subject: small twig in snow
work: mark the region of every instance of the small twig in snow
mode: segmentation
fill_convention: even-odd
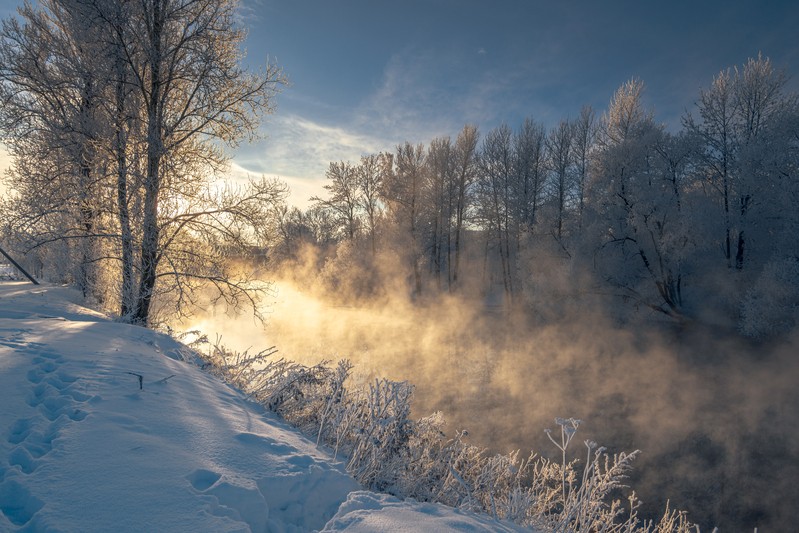
[[[125,373],[130,374],[138,377],[138,379],[140,390],[143,390],[143,376],[140,374],[132,372],[127,372]]]

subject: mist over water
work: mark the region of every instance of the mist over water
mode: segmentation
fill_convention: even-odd
[[[472,443],[500,453],[522,448],[553,458],[558,454],[542,430],[553,427],[555,416],[581,418],[579,441],[591,438],[612,452],[642,450],[630,483],[644,502],[643,515],[655,518],[669,499],[672,507],[689,510],[689,518],[704,529],[782,531],[790,529],[799,498],[795,480],[799,479],[799,393],[796,386],[798,339],[760,346],[730,333],[699,326],[676,326],[657,321],[629,323],[622,329],[600,311],[573,309],[557,322],[538,323],[528,315],[485,305],[485,300],[438,295],[435,300],[412,302],[400,296],[386,296],[378,302],[356,306],[339,305],[289,281],[278,281],[273,299],[263,310],[268,314],[265,326],[247,315],[227,316],[222,310],[197,319],[189,326],[220,337],[223,345],[236,350],[259,350],[276,344],[280,356],[307,364],[346,358],[355,363],[355,379],[366,381],[377,376],[409,381],[416,385],[414,405],[418,417],[442,410],[450,432],[466,429]],[[572,459],[585,456],[581,445],[573,445]]]

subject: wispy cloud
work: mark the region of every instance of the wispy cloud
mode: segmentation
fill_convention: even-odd
[[[285,114],[274,117],[264,128],[265,139],[240,148],[235,157],[231,172],[234,178],[257,176],[278,177],[287,182],[292,190],[291,203],[302,207],[306,206],[308,197],[321,193],[325,180],[325,174],[330,162],[343,160],[356,161],[363,155],[394,149],[392,140],[360,131],[356,128],[329,125],[295,114]]]
[[[290,193],[288,200],[290,204],[301,209],[306,209],[311,206],[310,198],[314,196],[320,195],[323,190],[324,181],[319,179],[309,179],[306,177],[295,176],[283,174],[276,174],[268,172],[256,172],[235,162],[231,165],[226,177],[235,183],[243,184],[251,179],[257,179],[263,177],[269,179],[279,179],[288,185]]]
[[[474,83],[466,81],[471,77],[466,72],[474,70],[476,66],[466,63],[466,51],[452,50],[422,50],[415,48],[407,48],[401,52],[394,54],[385,66],[380,86],[355,110],[354,123],[357,127],[380,132],[399,141],[426,142],[432,137],[456,131],[466,122],[472,121],[483,113],[477,105],[465,110],[462,103],[469,92],[473,91]]]
[[[423,50],[408,48],[394,55],[385,67],[381,85],[356,111],[355,124],[362,128],[378,129],[402,140],[425,142],[438,135],[454,135],[466,122],[491,128],[506,119],[513,126],[525,116],[532,116],[545,122],[556,122],[566,110],[552,107],[560,102],[553,95],[572,92],[576,84],[569,82],[567,67],[557,61],[551,44],[542,43],[527,54],[496,58],[486,53],[485,48],[478,48],[476,54],[474,46]]]

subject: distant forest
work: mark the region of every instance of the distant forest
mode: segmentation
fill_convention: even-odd
[[[307,211],[283,206],[277,210],[277,239],[269,250],[283,261],[305,261],[311,245],[322,285],[337,298],[372,298],[403,281],[406,292],[417,299],[445,292],[480,294],[496,305],[528,309],[544,320],[555,320],[573,304],[597,303],[622,320],[634,308],[679,321],[701,319],[758,337],[784,333],[796,325],[799,296],[799,242],[796,237],[799,215],[799,98],[786,90],[787,75],[762,56],[721,72],[698,95],[695,110],[685,115],[679,132],[671,132],[646,109],[642,99],[644,83],[634,79],[621,85],[602,114],[584,106],[577,117],[548,128],[531,117],[515,128],[504,124],[483,134],[467,124],[456,138],[437,137],[425,145],[405,142],[393,152],[362,156],[359,162],[330,162],[325,197],[316,197]]]

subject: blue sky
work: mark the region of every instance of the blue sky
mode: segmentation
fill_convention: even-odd
[[[356,160],[361,154],[391,149],[404,140],[426,143],[436,136],[455,136],[465,123],[475,123],[483,133],[505,121],[515,129],[528,115],[548,125],[578,114],[582,104],[590,104],[601,114],[617,87],[633,76],[647,83],[646,99],[658,120],[676,128],[684,111],[691,108],[700,90],[723,68],[738,65],[761,52],[794,76],[799,75],[799,2],[745,1],[609,1],[565,0],[533,1],[421,0],[401,1],[361,0],[244,0],[249,35],[248,56],[250,62],[263,61],[267,55],[283,67],[292,84],[278,98],[278,110],[263,127],[268,139],[240,150],[235,161],[250,172],[284,176],[296,192],[292,200],[300,205],[321,181],[331,160]]]
[[[249,30],[247,63],[256,66],[269,59],[281,65],[292,83],[277,98],[277,111],[263,125],[264,140],[239,148],[234,157],[234,175],[277,175],[287,180],[294,191],[291,202],[305,206],[308,196],[318,193],[330,160],[356,160],[362,154],[392,149],[405,140],[428,143],[434,136],[455,136],[465,123],[474,123],[484,132],[505,121],[515,129],[528,115],[549,126],[578,114],[582,104],[590,104],[601,114],[616,88],[631,77],[641,78],[647,86],[646,99],[658,120],[678,128],[680,116],[692,106],[701,87],[707,87],[715,74],[761,52],[792,74],[791,87],[799,87],[799,1],[506,0],[242,0],[242,20]],[[17,1],[0,0],[0,12],[5,16]]]

